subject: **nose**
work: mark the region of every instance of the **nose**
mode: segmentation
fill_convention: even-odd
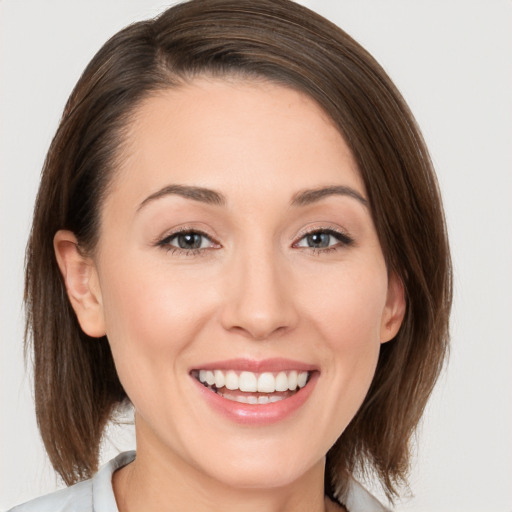
[[[221,321],[224,328],[255,340],[266,340],[277,334],[289,331],[295,327],[298,317],[293,298],[293,282],[283,263],[271,250],[254,252],[250,255],[246,254],[242,257],[238,257],[227,272],[225,301],[221,315]]]

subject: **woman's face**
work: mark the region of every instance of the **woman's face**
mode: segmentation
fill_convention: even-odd
[[[107,334],[121,382],[134,405],[139,455],[170,460],[182,470],[241,487],[273,487],[285,485],[324,464],[324,456],[359,409],[374,375],[380,344],[392,338],[400,327],[404,306],[402,286],[394,276],[388,274],[358,169],[350,151],[331,121],[310,98],[289,88],[268,83],[204,78],[148,98],[139,108],[128,133],[119,168],[102,208],[100,236],[88,285],[97,302],[87,317],[77,310],[83,329],[97,335],[102,329]]]

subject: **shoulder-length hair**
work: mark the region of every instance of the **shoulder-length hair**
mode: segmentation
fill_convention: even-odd
[[[73,230],[83,251],[93,250],[98,236],[99,211],[123,145],[125,130],[138,104],[156,91],[179,86],[199,75],[261,78],[299,90],[315,100],[332,119],[354,155],[366,188],[372,215],[389,271],[395,272],[404,284],[407,306],[404,323],[393,341],[382,345],[373,384],[355,417],[327,454],[326,492],[330,494],[345,485],[348,473],[374,471],[390,497],[397,494],[398,485],[406,482],[410,441],[443,364],[448,342],[448,320],[451,302],[451,266],[443,210],[435,174],[423,138],[405,101],[379,64],[343,30],[311,11],[288,0],[194,0],[172,7],[154,19],[133,24],[113,36],[90,62],[69,98],[45,162],[27,250],[25,297],[27,311],[26,342],[33,347],[36,413],[42,438],[53,466],[67,484],[89,477],[97,468],[100,442],[106,423],[127,398],[117,376],[107,338],[91,339],[81,330],[69,302],[56,261],[52,242],[57,229]]]

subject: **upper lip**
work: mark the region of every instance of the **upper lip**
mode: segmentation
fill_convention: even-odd
[[[242,358],[233,359],[210,362],[195,366],[190,370],[225,370],[246,371],[255,373],[272,372],[276,372],[290,370],[307,371],[311,372],[319,369],[316,365],[290,359],[282,358],[273,358],[261,360],[246,359]]]

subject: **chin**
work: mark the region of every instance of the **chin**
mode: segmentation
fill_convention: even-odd
[[[212,463],[205,467],[203,458],[202,463],[204,470],[208,472],[211,478],[224,484],[229,487],[237,489],[274,489],[287,487],[298,481],[305,475],[311,471],[322,470],[325,464],[325,456],[317,460],[310,458],[305,458],[302,450],[296,449],[291,453],[285,453],[275,450],[269,453],[262,448],[251,453],[246,451],[242,456],[231,456],[227,451],[217,459],[217,464]]]
[[[226,471],[219,474],[213,475],[217,480],[234,489],[243,489],[268,490],[284,488],[291,485],[301,479],[301,478],[306,471],[302,472],[296,468],[283,467],[288,465],[283,463],[277,467],[273,466],[265,465],[265,467],[254,467],[244,464],[230,471]]]

